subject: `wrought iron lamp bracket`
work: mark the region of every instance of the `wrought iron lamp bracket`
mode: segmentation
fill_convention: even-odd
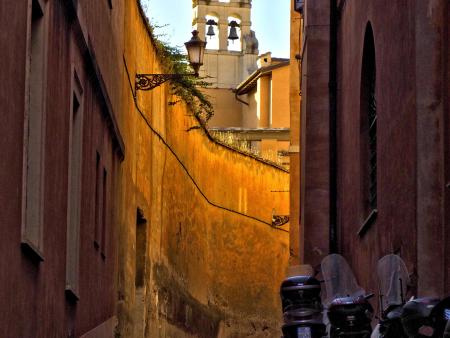
[[[135,90],[141,90],[146,91],[151,90],[161,85],[169,80],[175,79],[179,79],[186,76],[195,76],[195,74],[136,74],[135,83]]]
[[[273,215],[272,218],[272,226],[275,227],[279,227],[284,225],[288,223],[290,219],[291,218],[287,215]]]

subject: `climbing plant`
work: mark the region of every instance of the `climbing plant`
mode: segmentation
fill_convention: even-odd
[[[202,125],[206,125],[206,122],[213,116],[214,112],[213,106],[201,88],[207,88],[210,84],[203,78],[199,78],[193,76],[182,76],[174,78],[170,80],[172,93],[177,96],[188,104]],[[176,74],[189,74],[193,72],[188,63],[187,55],[178,47],[173,47],[160,36],[155,34],[155,30],[162,27],[151,24],[146,16],[148,29],[156,48],[157,54],[163,69],[165,73]],[[149,6],[145,0],[137,0],[144,14]],[[168,104],[176,104],[176,102],[171,102]]]
[[[208,98],[201,90],[201,88],[207,88],[210,84],[203,78],[198,78],[194,76],[181,76],[171,80],[171,88],[174,94],[186,102],[194,112],[197,117],[200,118],[202,123],[206,123],[213,115],[214,112],[213,107]],[[192,71],[187,60],[187,56],[181,52],[179,48],[170,46],[170,45],[162,40],[155,39],[155,43],[157,48],[157,52],[163,66],[167,72],[175,74],[190,74]]]

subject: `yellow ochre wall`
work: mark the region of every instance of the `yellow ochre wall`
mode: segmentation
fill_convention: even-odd
[[[208,96],[208,98],[215,108],[213,117],[208,121],[208,127],[238,127],[242,125],[242,104],[235,98],[235,94],[232,89],[218,88],[206,88],[201,90]]]
[[[289,100],[290,80],[290,69],[289,64],[285,67],[276,68],[272,70],[272,84],[271,93],[272,119],[271,128],[285,128],[290,127],[290,104]]]
[[[185,103],[168,104],[179,100],[169,94],[170,86],[164,85],[151,91],[137,91],[135,102],[133,95],[135,73],[157,73],[162,71],[158,64],[154,48],[136,0],[126,0],[125,4],[122,111],[119,115],[119,124],[126,147],[126,156],[119,173],[119,194],[116,203],[120,221],[119,228],[118,314],[119,324],[117,330],[117,337],[181,338],[186,337],[276,337],[280,336],[281,314],[278,291],[280,282],[284,278],[289,255],[289,224],[277,229],[270,227],[273,212],[279,215],[289,215],[289,195],[281,192],[289,190],[289,174],[281,169],[237,152],[211,140],[201,128],[188,129],[199,125]],[[144,287],[137,291],[135,286],[136,264],[136,217],[138,207],[147,221]]]

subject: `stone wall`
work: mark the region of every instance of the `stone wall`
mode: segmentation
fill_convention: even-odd
[[[279,229],[271,227],[272,214],[289,215],[289,194],[279,192],[288,190],[289,176],[284,170],[233,150],[211,140],[186,105],[170,94],[170,85],[165,85],[148,92],[139,91],[133,98],[135,73],[161,73],[150,34],[135,0],[127,0],[125,11],[124,89],[122,95],[124,110],[119,122],[127,149],[127,155],[120,170],[121,184],[117,202],[120,206],[118,298],[119,325],[118,331],[122,337],[272,337],[278,335],[281,316],[278,292],[279,285],[284,276],[289,254],[288,224]]]

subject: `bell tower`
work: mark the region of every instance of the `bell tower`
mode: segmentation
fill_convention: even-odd
[[[219,34],[219,50],[224,51],[228,51],[230,41],[228,38],[230,31],[230,22],[234,20],[239,24],[238,31],[242,32],[240,39],[239,39],[233,43],[239,43],[243,36],[249,35],[251,23],[250,19],[251,11],[251,0],[231,0],[227,1],[223,0],[193,0],[194,16],[194,26],[200,33],[200,37],[207,37],[211,40],[211,36],[205,36],[210,25],[206,25],[209,17],[215,19]]]
[[[236,100],[232,91],[252,73],[257,69],[258,43],[255,34],[251,29],[251,16],[252,0],[193,0],[193,28],[199,31],[199,36],[207,42],[203,66],[200,74],[208,77],[207,81],[211,83],[211,88],[206,90],[215,105],[215,115],[210,124],[223,127],[240,125],[241,105],[236,104]],[[222,116],[222,110],[226,110],[226,116]]]

